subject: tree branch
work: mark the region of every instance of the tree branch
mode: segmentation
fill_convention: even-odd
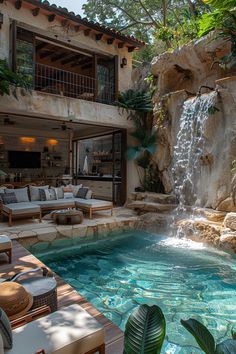
[[[108,5],[112,6],[118,9],[124,13],[134,22],[138,21],[127,11],[119,5],[115,4],[111,2],[108,2]]]
[[[153,17],[149,11],[146,7],[142,2],[141,0],[138,0],[139,3],[148,16],[151,20],[153,24],[156,28],[160,29],[160,27],[161,27],[158,23]]]
[[[118,30],[122,32],[123,31],[134,26],[138,24],[145,25],[153,26],[153,22],[147,22],[138,21],[134,22]]]

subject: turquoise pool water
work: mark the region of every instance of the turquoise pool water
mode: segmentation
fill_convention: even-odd
[[[124,329],[128,316],[135,307],[143,303],[160,305],[165,315],[167,322],[167,336],[163,353],[200,353],[193,339],[180,324],[180,318],[186,319],[191,317],[201,320],[212,332],[214,336],[220,340],[225,337],[230,336],[230,331],[233,325],[236,327],[236,271],[235,256],[212,249],[205,248],[200,244],[190,241],[178,240],[161,235],[155,235],[133,231],[122,237],[122,235],[85,246],[68,246],[64,243],[63,249],[54,246],[46,252],[34,252],[40,259],[83,295],[97,308],[122,329]]]

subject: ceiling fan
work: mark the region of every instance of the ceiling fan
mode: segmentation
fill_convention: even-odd
[[[65,122],[64,122],[58,127],[53,127],[52,130],[63,130],[61,131],[73,130],[73,129],[67,126]]]

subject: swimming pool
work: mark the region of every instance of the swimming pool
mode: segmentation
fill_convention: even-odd
[[[123,330],[129,315],[136,306],[143,303],[160,305],[164,313],[167,321],[167,334],[164,352],[184,354],[199,353],[195,343],[191,336],[180,324],[180,319],[194,318],[202,321],[212,332],[215,338],[221,339],[230,335],[231,326],[236,326],[236,269],[235,256],[205,247],[201,244],[190,241],[180,240],[162,235],[155,235],[136,231],[126,233],[125,237],[121,235],[85,246],[72,246],[60,248],[55,246],[45,252],[34,252],[34,254],[91,302],[97,308]]]

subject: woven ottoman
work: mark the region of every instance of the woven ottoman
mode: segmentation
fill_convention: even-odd
[[[74,210],[61,210],[53,212],[52,218],[57,224],[64,225],[71,225],[78,224],[82,223],[83,219],[83,213],[82,211]]]
[[[0,235],[0,253],[4,253],[8,256],[9,262],[10,264],[12,260],[12,243],[9,237],[5,235]]]

